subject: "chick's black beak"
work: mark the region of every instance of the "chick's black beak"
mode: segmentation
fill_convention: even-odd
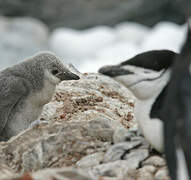
[[[67,72],[60,73],[56,76],[62,81],[67,80],[78,80],[81,78],[79,76],[69,71],[65,71]]]
[[[114,77],[124,75],[132,74],[134,73],[130,71],[122,68],[121,66],[117,65],[115,66],[105,66],[101,68],[100,68],[98,72],[105,75],[112,77]]]

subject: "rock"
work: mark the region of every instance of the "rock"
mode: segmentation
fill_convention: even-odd
[[[146,148],[147,147],[149,146],[147,140],[146,142],[144,138],[140,136],[139,130],[138,129],[136,124],[135,126],[133,126],[128,129],[127,129],[123,127],[116,128],[114,133],[113,138],[114,143],[118,143],[128,141],[140,141],[142,145],[143,147],[143,144]]]
[[[128,112],[133,112],[132,97],[126,88],[108,77],[96,74],[81,74],[77,73],[82,78],[78,81],[68,81],[62,82],[57,86],[55,94],[51,102],[45,106],[39,120],[47,123],[37,123],[6,142],[0,142],[0,180],[13,180],[16,178],[19,180],[27,179],[42,180],[46,179],[71,180],[99,180],[103,179],[106,180],[132,180],[169,179],[164,159],[158,155],[149,154],[149,146],[145,139],[137,133],[136,122],[134,118],[127,116]],[[121,139],[120,134],[123,136]]]
[[[18,177],[20,176],[15,173],[14,172],[11,168],[8,167],[3,164],[0,164],[0,180],[7,179],[8,180],[7,176],[8,177],[17,177],[18,175]]]
[[[104,123],[108,124],[107,127],[111,126],[114,131],[118,127],[122,127],[121,124],[125,127],[128,128],[135,124],[135,120],[128,116],[128,112],[132,112],[133,108],[127,101],[133,97],[128,93],[126,88],[115,81],[108,77],[96,74],[88,74],[88,76],[85,76],[82,80],[77,82],[71,81],[66,81],[61,83],[56,90],[57,92],[53,100],[58,102],[63,101],[65,106],[58,108],[58,110],[61,108],[60,112],[55,115],[57,116],[61,115],[61,120],[80,121],[83,119],[86,120],[94,120],[95,125],[95,121],[98,126],[97,120],[103,121],[104,117],[105,119],[103,125],[105,127]],[[59,118],[55,118],[56,121]]]
[[[87,169],[100,164],[102,162],[103,162],[104,157],[104,153],[103,152],[99,152],[97,153],[91,154],[86,156],[81,159],[76,163],[77,167],[82,168],[87,168]]]
[[[156,172],[157,168],[151,165],[147,165],[143,166],[140,170],[140,172],[144,173],[147,172],[153,174]]]
[[[29,56],[32,56],[33,54],[38,52],[38,51],[47,49],[48,37],[48,28],[41,22],[35,19],[31,18],[10,18],[0,17],[0,34],[1,38],[0,45],[1,58],[0,69],[1,69],[14,64],[24,59]]]
[[[131,178],[135,178],[135,176],[137,180],[154,180],[154,174],[157,169],[155,168],[157,167],[151,166],[144,166],[137,170],[133,170],[128,172],[128,176],[133,177]]]
[[[137,137],[132,137],[131,141],[141,141],[141,144],[140,149],[146,149],[150,150],[151,147],[147,140],[145,140],[145,138],[141,136],[135,136]]]
[[[155,175],[155,179],[158,180],[170,180],[169,175],[168,177],[168,172],[167,168],[162,168],[158,170]]]
[[[120,157],[118,158],[112,159],[112,157],[108,157],[106,162],[106,158],[108,155],[108,152],[104,158],[104,164],[99,165],[95,166],[90,170],[89,169],[89,174],[94,177],[95,176],[114,177],[117,179],[124,177],[128,178],[127,177],[128,172],[139,167],[139,165],[144,159],[148,157],[148,150],[138,149],[137,150],[133,150],[130,152],[126,154],[128,154],[124,159],[126,160],[117,160],[121,158]],[[118,156],[117,152],[116,154],[116,158]],[[108,158],[112,160],[109,162]],[[119,155],[121,154],[119,151]]]
[[[115,132],[114,130],[113,139],[114,143],[116,144],[121,142],[130,141],[132,136],[134,136],[134,134],[130,132],[130,131],[125,128],[121,127],[122,128],[116,128]]]
[[[79,170],[68,168],[69,169],[65,168],[64,168],[62,169],[50,169],[44,170],[37,172],[31,174],[33,175],[31,175],[34,180],[44,179],[49,180],[55,179],[60,180],[92,180],[94,179],[88,176],[88,175],[83,172]]]
[[[134,173],[134,176],[137,176],[137,179],[143,180],[150,179],[148,180],[152,179],[161,180],[170,180],[168,174],[168,172],[165,161],[162,157],[154,155],[155,156],[151,156],[144,161],[142,163],[142,167],[135,172],[137,173]]]
[[[146,172],[143,173],[138,175],[137,180],[154,180],[154,178],[150,173]]]
[[[161,167],[166,165],[166,163],[164,159],[159,156],[152,156],[150,157],[141,164],[144,165],[153,165],[157,167]]]
[[[56,111],[54,106],[51,116],[48,120],[45,111],[41,116],[40,120],[47,120],[48,124],[43,123],[26,130],[18,135],[12,138],[7,142],[0,143],[0,162],[6,164],[17,172],[22,172],[35,171],[47,167],[57,167],[74,166],[79,160],[87,155],[99,152],[104,152],[109,148],[112,141],[114,130],[117,127],[130,127],[135,123],[134,119],[128,119],[127,113],[133,109],[128,103],[128,99],[131,98],[124,87],[108,77],[94,74],[90,74],[85,76],[78,81],[67,81],[60,83],[56,90],[56,93],[51,103],[56,103]],[[49,109],[51,111],[50,106]]]
[[[113,136],[114,130],[111,125],[111,124],[113,120],[105,117],[99,116],[98,116],[89,123],[88,130],[87,134],[91,136],[95,137],[99,139],[102,139],[104,141],[111,141],[109,142],[113,141]]]
[[[59,180],[95,180],[95,179],[90,177],[82,171],[70,168],[55,169],[51,168],[53,169],[48,168],[50,169],[41,170],[33,173],[27,173],[23,175],[19,176],[18,175],[14,176],[13,175],[11,176],[8,175],[3,178],[1,175],[0,180],[45,180],[43,179],[50,180],[54,179]]]
[[[117,161],[115,160],[120,160],[124,159],[124,157],[131,149],[136,147],[142,143],[138,141],[136,142],[125,142],[116,144],[110,147],[106,153],[105,152],[104,161],[105,163],[110,162]]]
[[[133,169],[138,168],[139,164],[149,156],[149,153],[147,149],[134,149],[136,150],[132,150],[129,154],[128,152],[124,157],[124,159],[128,161],[131,165],[131,166],[136,167]]]
[[[184,14],[190,14],[189,4],[191,2],[188,0],[181,1],[161,0],[154,3],[152,0],[130,0],[126,1],[120,0],[116,3],[116,0],[110,0],[104,1],[100,0],[94,1],[78,0],[80,1],[54,0],[45,0],[47,1],[39,0],[32,0],[34,1],[27,0],[23,1],[19,0],[14,0],[14,2],[11,0],[0,0],[0,14],[10,16],[29,16],[34,17],[40,19],[45,22],[48,26],[52,28],[56,26],[62,26],[74,28],[85,28],[97,25],[113,25],[120,22],[127,21],[127,20],[137,22],[148,25],[152,25],[159,21],[166,20],[170,20],[179,23],[183,23],[185,20]]]
[[[22,172],[35,171],[44,167],[57,167],[70,166],[74,165],[77,161],[86,155],[105,150],[107,149],[107,143],[100,141],[93,137],[87,136],[85,132],[87,131],[86,127],[88,122],[78,122],[68,123],[66,122],[63,127],[61,124],[51,125],[53,126],[40,125],[32,129],[27,130],[23,133],[12,139],[6,143],[1,144],[1,150],[0,162],[5,163],[17,172]]]
[[[47,104],[43,107],[43,111],[41,115],[41,120],[43,120],[50,121],[54,116],[57,112],[57,109],[63,106],[63,102],[51,102]]]
[[[98,176],[110,177],[114,178],[119,179],[126,176],[127,172],[131,169],[136,168],[127,162],[129,161],[122,160],[118,160],[116,161],[107,163],[95,166],[90,170],[89,171],[89,175],[90,173],[91,177],[100,177]]]

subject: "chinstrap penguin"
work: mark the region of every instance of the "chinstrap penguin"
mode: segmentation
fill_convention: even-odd
[[[191,56],[189,53],[191,46],[191,33],[188,33],[187,40],[180,55],[174,52],[168,50],[150,51],[140,54],[116,66],[106,66],[100,69],[99,72],[112,77],[126,86],[135,96],[137,100],[135,106],[135,116],[138,122],[139,127],[142,133],[151,145],[158,151],[163,153],[164,151],[169,170],[172,180],[189,180],[188,172],[191,172],[190,165],[191,161],[190,144],[191,135],[190,131],[191,125],[191,116],[190,112],[191,106],[191,89],[189,85],[191,81],[190,75],[191,71],[191,67],[190,62]]]
[[[31,123],[37,119],[41,112],[44,105],[50,101],[54,92],[56,85],[62,81],[67,80],[78,80],[79,76],[71,72],[54,54],[48,52],[44,52],[35,55],[13,66],[0,71],[0,134],[1,140],[6,140],[13,136],[17,135],[20,132],[28,127]]]
[[[117,65],[113,66],[106,66],[99,69],[99,72],[105,75],[109,76],[113,78],[124,85],[133,93],[136,98],[135,109],[134,111],[136,120],[137,120],[139,128],[141,132],[152,146],[159,152],[163,152],[164,148],[163,137],[163,123],[159,117],[159,111],[161,110],[164,97],[168,84],[171,70],[171,66],[177,53],[167,50],[157,50],[155,51],[150,51],[139,54],[132,58]]]

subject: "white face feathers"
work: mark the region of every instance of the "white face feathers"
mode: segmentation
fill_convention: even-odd
[[[123,84],[132,91],[136,98],[141,99],[148,99],[153,97],[159,91],[160,87],[163,87],[168,82],[170,74],[170,70],[167,70],[163,69],[160,71],[156,71],[139,67],[134,66],[130,65],[125,65],[127,66],[123,66],[122,68],[131,72],[132,73],[126,74],[128,75],[115,76],[114,79],[115,79]]]
[[[54,75],[48,70],[46,69],[44,73],[45,81],[48,80],[51,84],[55,84],[56,85],[60,83],[61,81],[61,79],[60,79]]]

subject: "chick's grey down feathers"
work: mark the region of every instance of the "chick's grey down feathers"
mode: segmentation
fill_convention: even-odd
[[[49,102],[51,99],[56,86],[60,81],[65,80],[76,80],[80,78],[68,70],[55,55],[46,52],[38,54],[20,63],[9,68],[4,69],[0,73],[0,133],[1,139],[7,139],[17,134],[22,130],[28,127],[28,125],[38,118],[41,112],[43,105]]]

